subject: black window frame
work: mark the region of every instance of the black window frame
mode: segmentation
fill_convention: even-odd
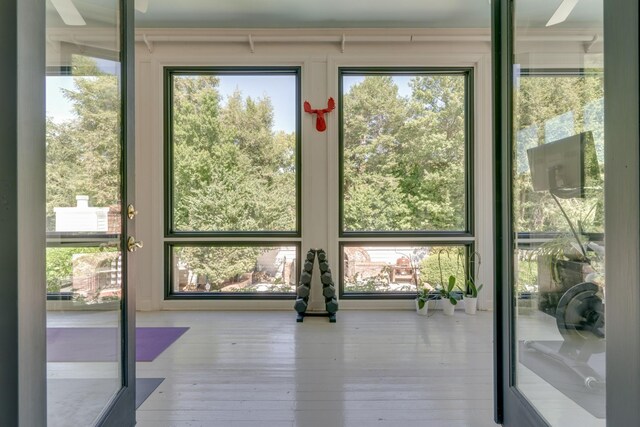
[[[406,300],[415,298],[415,292],[345,292],[344,273],[344,247],[357,245],[362,246],[388,246],[399,245],[426,247],[440,246],[465,247],[464,267],[474,275],[475,265],[471,256],[475,251],[475,221],[474,180],[475,170],[474,166],[475,106],[475,67],[437,67],[395,66],[373,67],[347,66],[338,68],[338,94],[339,138],[338,145],[339,177],[338,182],[339,204],[338,223],[339,275],[339,298],[347,300]],[[362,76],[389,75],[393,76],[420,75],[438,75],[447,76],[460,75],[465,78],[465,157],[464,161],[465,179],[465,226],[463,230],[446,231],[442,230],[376,231],[344,231],[344,153],[343,76]]]
[[[199,292],[195,293],[187,292],[174,292],[172,280],[174,271],[172,259],[173,247],[274,247],[291,246],[296,247],[296,277],[300,277],[301,267],[301,241],[227,241],[179,240],[181,241],[164,241],[164,300],[282,300],[295,300],[296,296],[296,290],[288,293],[254,292]]]
[[[413,292],[349,292],[345,291],[344,275],[344,248],[351,246],[380,247],[398,246],[419,247],[463,247],[465,251],[464,262],[462,267],[472,274],[475,269],[475,261],[471,256],[475,251],[475,242],[470,240],[460,241],[451,241],[453,240],[441,241],[361,241],[350,240],[339,242],[339,298],[347,300],[398,300],[415,299],[417,293]],[[468,290],[465,282],[463,289]],[[435,291],[433,295],[438,295]]]
[[[233,238],[254,237],[258,238],[279,237],[301,238],[302,224],[302,201],[301,197],[302,183],[302,163],[301,112],[299,107],[301,103],[301,66],[164,66],[163,71],[163,81],[164,91],[163,96],[164,124],[163,170],[164,194],[164,238],[170,238],[175,237],[190,238],[211,237],[209,238],[226,237]],[[236,76],[241,75],[253,76],[266,75],[294,75],[296,80],[295,86],[296,120],[295,130],[296,134],[295,164],[296,170],[295,180],[296,198],[296,229],[291,231],[194,231],[178,231],[174,230],[173,207],[174,194],[173,177],[173,140],[172,136],[173,110],[173,79],[174,75],[210,75],[217,76],[232,75]]]
[[[445,239],[449,237],[456,237],[473,238],[475,234],[474,227],[474,131],[475,127],[474,108],[474,88],[475,80],[473,67],[354,67],[338,67],[338,114],[339,118],[338,137],[338,183],[339,187],[338,238],[383,238],[394,237],[407,238],[411,237],[420,238],[434,238]],[[465,77],[465,204],[465,229],[452,231],[436,230],[380,231],[345,231],[344,224],[344,147],[343,76],[370,76],[381,75],[385,76],[422,75],[440,75],[444,76],[461,75]]]

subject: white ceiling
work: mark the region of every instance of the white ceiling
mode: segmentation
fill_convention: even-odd
[[[290,0],[149,0],[147,13],[135,12],[137,27],[156,28],[488,28],[490,24],[490,5],[489,0]],[[544,26],[562,0],[516,0],[517,19],[524,26],[537,27]],[[89,25],[113,25],[116,0],[72,0]],[[580,0],[567,21],[556,27],[562,28],[597,27],[601,18],[603,0]],[[57,26],[62,23],[51,3],[47,0],[48,26]]]
[[[143,27],[200,27],[247,28],[253,27],[270,28],[325,28],[382,27],[386,28],[441,27],[463,27],[490,26],[490,6],[487,0],[317,0],[185,0],[178,2],[171,0],[150,0],[149,9],[146,14],[136,13],[137,25]]]

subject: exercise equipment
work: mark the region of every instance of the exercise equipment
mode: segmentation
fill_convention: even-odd
[[[298,298],[295,303],[294,305],[294,309],[300,314],[305,313],[308,305],[308,301],[304,298]]]
[[[297,296],[300,298],[308,298],[310,294],[310,287],[305,285],[301,285],[297,287]]]
[[[534,341],[524,341],[525,348],[531,349],[564,366],[572,371],[582,380],[584,387],[588,390],[600,390],[606,388],[606,380],[587,363],[594,354],[603,353],[606,349],[604,326],[604,304],[599,294],[601,289],[593,282],[583,282],[575,285],[565,292],[560,299],[555,313],[556,325],[563,338],[563,342],[559,350],[550,348],[542,342]]]
[[[305,316],[328,316],[331,323],[336,323],[336,316],[339,306],[336,296],[335,287],[326,252],[322,249],[310,249],[307,253],[306,257],[300,277],[300,284],[297,288],[297,299],[294,305],[294,309],[298,312],[297,322],[303,322]],[[325,305],[326,313],[307,313],[308,302],[311,292],[311,287],[314,263],[316,258],[318,259],[318,267],[321,273],[320,280],[323,286],[322,293],[325,299]]]
[[[335,287],[332,283],[331,285],[325,286],[323,288],[323,296],[326,298],[335,298],[336,294],[335,291]]]

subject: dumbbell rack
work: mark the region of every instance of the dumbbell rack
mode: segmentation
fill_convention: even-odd
[[[310,249],[307,253],[297,290],[297,298],[294,307],[298,314],[296,322],[303,322],[305,316],[325,316],[329,317],[329,322],[336,323],[336,314],[338,310],[338,303],[336,297],[335,286],[333,280],[326,253],[323,249]],[[321,276],[321,282],[323,286],[323,295],[325,298],[325,303],[326,313],[307,313],[308,303],[313,272],[313,268],[316,257],[318,258],[318,263]]]

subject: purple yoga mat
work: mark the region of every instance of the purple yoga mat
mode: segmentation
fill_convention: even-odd
[[[52,362],[109,362],[118,360],[117,355],[119,351],[119,334],[117,328],[79,328],[47,328],[47,361]],[[136,329],[136,361],[152,361],[189,329],[188,327],[141,327]]]

